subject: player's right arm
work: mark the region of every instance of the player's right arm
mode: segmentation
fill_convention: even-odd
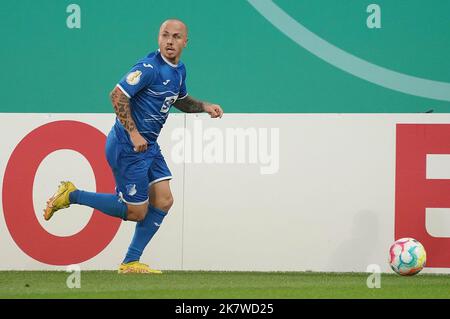
[[[119,120],[124,127],[128,132],[133,145],[136,152],[144,152],[147,148],[147,141],[141,136],[136,127],[136,125],[131,115],[130,101],[128,97],[116,86],[110,94],[111,101],[114,108],[116,114]]]
[[[131,114],[131,110],[130,99],[151,84],[155,76],[154,66],[148,63],[139,62],[130,70],[128,74],[123,77],[116,86],[114,90],[110,93],[112,103],[114,107],[116,115],[121,123],[128,132],[136,152],[142,152],[146,150],[148,146],[146,141],[138,131],[136,124]]]

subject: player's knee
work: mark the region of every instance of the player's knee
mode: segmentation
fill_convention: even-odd
[[[164,196],[161,196],[155,200],[154,207],[155,207],[165,212],[168,212],[172,206],[174,201],[172,194],[169,193]]]
[[[170,193],[170,196],[166,198],[166,200],[164,204],[164,211],[168,212],[173,205],[174,201],[174,199],[172,195]]]
[[[134,218],[134,221],[139,222],[145,219],[147,212],[139,212],[141,213],[137,213]]]
[[[145,205],[128,205],[127,218],[127,220],[131,221],[135,221],[137,222],[142,221],[145,217],[147,213],[148,209],[148,204],[143,204]]]

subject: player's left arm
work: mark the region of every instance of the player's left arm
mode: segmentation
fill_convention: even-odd
[[[205,112],[209,114],[213,118],[217,118],[217,117],[221,118],[223,114],[223,111],[220,105],[214,104],[207,102],[198,100],[194,98],[189,95],[185,97],[177,100],[173,105],[178,109],[183,112],[188,113],[198,113]]]

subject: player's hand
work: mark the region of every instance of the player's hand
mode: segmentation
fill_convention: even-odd
[[[134,151],[137,152],[144,152],[147,150],[148,146],[147,142],[137,130],[134,131],[130,133],[130,137],[134,147]]]
[[[204,107],[204,111],[210,115],[212,119],[213,118],[217,118],[217,117],[221,118],[223,114],[223,110],[222,109],[219,105],[213,104],[205,104]]]

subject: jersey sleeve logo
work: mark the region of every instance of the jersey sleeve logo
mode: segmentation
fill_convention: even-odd
[[[130,73],[129,73],[127,77],[126,78],[126,82],[130,85],[135,85],[139,83],[142,72],[138,70]]]

